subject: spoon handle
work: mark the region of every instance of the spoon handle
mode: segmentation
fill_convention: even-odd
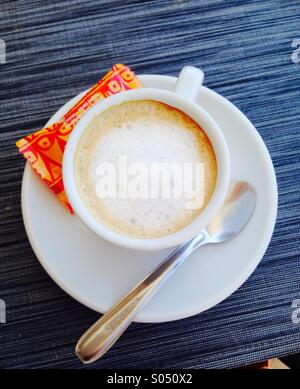
[[[139,311],[144,307],[151,298],[159,289],[165,280],[170,277],[183,261],[197,248],[206,243],[206,235],[204,231],[194,238],[178,247],[142,281],[138,284],[125,296],[84,333],[76,345],[76,353],[83,363],[90,363],[101,357],[117,340],[134,319]]]

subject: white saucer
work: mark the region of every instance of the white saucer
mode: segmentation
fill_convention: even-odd
[[[193,254],[189,259],[163,287],[135,320],[141,322],[162,322],[184,318],[201,312],[219,303],[237,289],[252,273],[265,253],[273,232],[277,209],[277,189],[275,173],[268,151],[256,130],[246,117],[232,104],[215,92],[203,87],[199,93],[198,101],[216,120],[223,131],[230,150],[232,165],[232,179],[244,180],[253,184],[257,191],[258,199],[256,210],[250,222],[238,237],[227,243],[203,247]],[[166,250],[154,253],[136,252],[114,246],[91,233],[75,216],[69,214],[49,189],[40,180],[27,163],[25,168],[22,187],[22,207],[24,222],[29,239],[35,253],[42,265],[55,282],[69,294],[83,304],[99,312],[104,312],[160,262],[171,250]],[[140,77],[144,86],[172,90],[176,81],[176,77],[145,75]],[[81,93],[60,109],[50,120],[48,124],[57,120],[81,97]]]

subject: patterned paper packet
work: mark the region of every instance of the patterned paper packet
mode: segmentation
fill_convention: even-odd
[[[141,83],[130,69],[129,67],[121,64],[116,64],[98,83],[89,90],[61,120],[35,133],[29,135],[16,142],[18,149],[29,162],[45,183],[49,186],[68,209],[72,212],[71,206],[65,194],[62,177],[62,162],[64,149],[69,136],[75,125],[88,109],[100,100],[109,96],[125,90],[141,87]]]

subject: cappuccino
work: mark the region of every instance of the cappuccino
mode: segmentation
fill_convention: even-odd
[[[215,189],[217,174],[217,166],[215,154],[211,144],[203,129],[185,113],[163,103],[152,100],[135,100],[112,107],[96,116],[81,136],[75,153],[74,170],[76,185],[82,201],[92,215],[106,227],[120,234],[138,238],[157,238],[176,232],[191,223],[205,208]],[[202,184],[195,189],[190,185],[179,185],[187,182],[187,176]]]

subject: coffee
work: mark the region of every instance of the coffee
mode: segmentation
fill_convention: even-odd
[[[217,166],[215,154],[211,144],[203,129],[185,113],[163,103],[152,100],[137,100],[124,103],[109,109],[96,116],[80,138],[75,155],[74,169],[77,188],[83,202],[91,214],[99,221],[110,229],[121,234],[137,238],[148,238],[161,237],[177,231],[188,225],[202,212],[214,192],[217,174]],[[203,183],[200,203],[197,193],[190,188],[189,194],[195,193],[198,207],[188,207],[186,192],[178,190],[178,177],[187,176],[185,167],[203,166]],[[174,186],[178,191],[177,196],[174,195],[175,191]],[[162,184],[155,189],[155,183]],[[164,175],[168,171],[174,174]],[[201,171],[196,169],[196,175]],[[167,170],[168,165],[173,169]],[[163,182],[163,177],[168,179]]]

